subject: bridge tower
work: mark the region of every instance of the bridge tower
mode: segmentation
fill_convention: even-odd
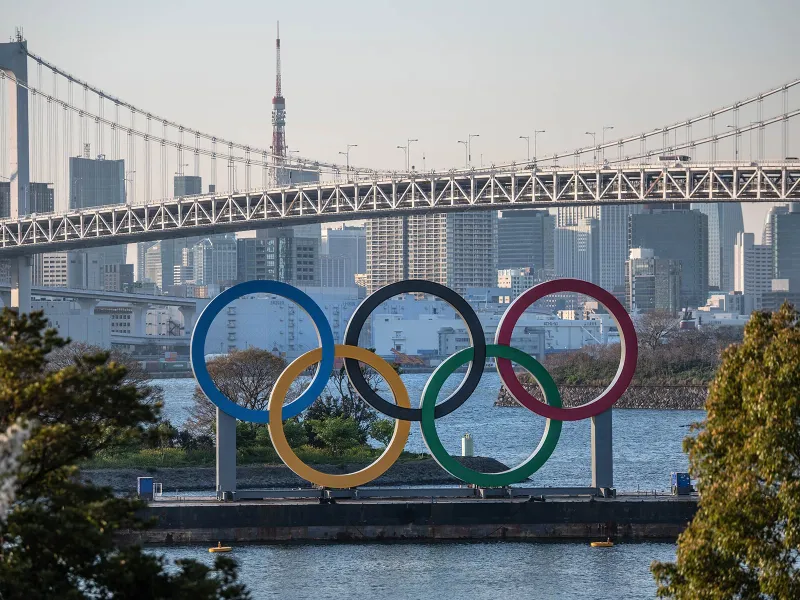
[[[273,107],[272,114],[273,133],[272,140],[272,148],[275,182],[278,186],[283,183],[284,175],[284,165],[287,155],[287,151],[285,137],[285,100],[282,94],[281,67],[281,49],[280,42],[279,21],[277,25],[276,50],[276,86],[275,95],[272,100]]]
[[[22,30],[18,28],[12,41],[0,44],[0,70],[6,81],[8,114],[8,122],[4,123],[8,135],[7,144],[10,164],[1,166],[8,169],[10,182],[10,218],[16,219],[29,214],[29,185],[30,181],[29,160],[29,134],[28,91],[24,86],[16,85],[18,81],[28,84],[27,62],[28,58],[27,43],[23,36]],[[10,259],[11,281],[11,307],[17,308],[19,312],[30,312],[31,304],[31,256]]]

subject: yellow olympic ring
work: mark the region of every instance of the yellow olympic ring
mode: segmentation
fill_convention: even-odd
[[[329,474],[318,471],[301,461],[288,444],[283,427],[282,418],[283,405],[288,391],[293,381],[310,366],[319,362],[322,356],[322,348],[317,348],[300,356],[288,366],[278,378],[271,393],[268,406],[269,416],[268,427],[274,448],[283,462],[297,475],[321,487],[334,488],[354,488],[365,484],[385,473],[401,454],[409,437],[411,422],[397,419],[392,439],[380,457],[362,470],[348,474]],[[336,344],[334,356],[355,359],[374,368],[388,384],[398,406],[410,408],[408,391],[399,376],[389,363],[371,351],[360,347]]]

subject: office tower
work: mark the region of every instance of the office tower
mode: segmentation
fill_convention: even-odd
[[[162,277],[162,267],[160,242],[156,242],[147,249],[144,254],[144,278],[140,281],[149,282],[155,284],[157,288],[162,289],[163,280]]]
[[[598,285],[611,292],[622,291],[626,283],[626,272],[625,263],[629,256],[628,235],[628,223],[630,215],[640,213],[642,209],[639,205],[604,205],[599,207],[599,274],[597,280]]]
[[[408,278],[408,217],[387,217],[367,220],[366,225],[366,283],[367,293],[371,293],[380,288],[391,283]]]
[[[765,219],[764,227],[762,233],[762,240],[761,244],[771,246],[773,242],[773,232],[777,215],[782,214],[787,214],[789,211],[789,205],[785,204],[776,204],[771,207]]]
[[[631,248],[641,247],[653,249],[655,255],[662,259],[670,259],[681,264],[681,307],[696,307],[705,305],[708,295],[708,216],[698,211],[678,209],[678,210],[649,211],[638,214],[634,214],[629,217],[629,244]]]
[[[96,160],[86,157],[69,157],[70,209],[92,208],[101,206],[125,203],[125,185],[124,160],[106,160],[103,155],[99,155]]]
[[[28,205],[32,214],[47,213],[54,212],[54,190],[52,184],[31,182],[29,186],[27,194],[29,199]],[[10,217],[10,181],[0,181],[0,219]]]
[[[498,217],[498,270],[515,269],[530,267],[536,270],[544,270],[552,271],[554,267],[554,237],[555,217],[545,210],[526,210],[502,211]]]
[[[198,195],[202,194],[202,180],[200,176],[182,175],[175,175],[173,180],[174,188],[173,192],[175,198],[177,198],[185,196]]]
[[[367,288],[369,292],[400,279],[426,279],[448,286],[462,294],[471,287],[492,287],[496,284],[497,246],[497,217],[494,212],[470,212],[375,219],[367,222]]]
[[[555,274],[559,277],[575,278],[596,283],[599,276],[599,220],[592,218],[584,218],[577,224],[555,228]]]
[[[40,255],[41,259],[41,276],[34,275],[34,282],[45,287],[68,287],[68,252],[56,252],[54,253],[47,253]],[[33,265],[36,269],[37,262]]]
[[[574,226],[587,219],[600,219],[600,206],[595,205],[593,206],[574,206],[558,207],[556,210],[556,227]]]
[[[562,207],[557,208],[556,226],[560,227],[573,226],[588,218],[597,219],[599,223],[597,247],[599,252],[597,262],[598,270],[595,274],[596,283],[611,292],[622,292],[626,283],[626,276],[625,265],[629,254],[628,237],[628,219],[631,214],[639,214],[643,208],[639,205],[601,205],[596,206]]]
[[[186,238],[170,239],[160,240],[160,245],[162,289],[166,289],[179,283],[174,280],[175,267],[183,264],[183,259],[184,253],[192,249],[202,238],[198,236],[192,236]],[[219,236],[209,236],[212,240]]]
[[[291,227],[273,228],[258,231],[255,239],[273,240],[274,245],[276,274],[275,279],[301,287],[318,287],[320,283],[320,264],[319,257],[321,242],[321,229],[319,224],[310,224]]]
[[[220,235],[200,240],[193,248],[194,275],[195,285],[231,285],[237,281],[237,246],[235,237],[231,235]]]
[[[754,240],[755,236],[751,233],[740,232],[737,236],[734,252],[734,291],[739,292],[746,296],[752,297],[752,306],[747,309],[760,310],[762,306],[762,295],[772,290],[771,285],[773,277],[773,260],[772,247],[768,245],[755,245]]]
[[[276,280],[278,276],[277,259],[277,240],[273,238],[246,238],[237,240],[237,273],[238,281],[242,282],[254,280]]]
[[[626,263],[626,287],[627,307],[630,312],[639,313],[662,311],[668,312],[674,315],[680,310],[681,270],[680,264],[673,260],[656,257],[652,249],[640,248],[631,248],[628,261]]]
[[[345,256],[352,259],[354,273],[366,273],[366,228],[362,226],[352,226],[344,225],[340,227],[327,229],[322,232],[322,244],[321,253],[333,256]]]
[[[153,246],[160,242],[155,241],[149,241],[145,242],[139,242],[136,244],[137,252],[136,275],[136,282],[144,282],[146,279],[145,271],[146,259],[146,252]]]
[[[323,230],[322,235],[322,248],[320,258],[320,283],[322,287],[355,287],[355,274],[366,272],[366,231],[365,227],[344,226],[339,228]]]
[[[106,160],[102,154],[95,159],[84,157],[69,157],[69,184],[70,188],[69,207],[73,210],[125,203],[125,168],[123,160]],[[105,265],[126,264],[126,245],[118,245],[79,251],[70,251],[68,263],[68,278],[70,287],[89,289],[105,289]]]
[[[788,213],[775,215],[772,245],[775,278],[788,280],[792,292],[800,288],[800,202],[795,202],[790,204]]]
[[[723,292],[732,291],[734,286],[734,249],[737,234],[744,231],[741,203],[725,203],[698,203],[690,205],[693,210],[698,210],[708,216],[708,232],[709,287],[718,289]]]

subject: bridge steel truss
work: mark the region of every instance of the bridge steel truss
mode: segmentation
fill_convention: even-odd
[[[497,172],[445,173],[404,179],[312,184],[229,194],[185,197],[144,205],[114,205],[60,214],[31,215],[14,220],[0,221],[0,258],[91,247],[309,223],[468,210],[502,210],[602,204],[647,204],[800,201],[800,162],[785,163],[684,165],[665,166],[653,165],[598,169]]]

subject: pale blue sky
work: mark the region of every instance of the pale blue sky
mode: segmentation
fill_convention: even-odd
[[[271,98],[273,94],[275,20],[281,20],[284,94],[287,101],[287,142],[304,155],[334,161],[349,142],[359,144],[351,153],[352,164],[400,169],[404,155],[396,146],[417,137],[411,161],[421,169],[424,150],[428,169],[463,165],[463,147],[456,142],[470,133],[480,134],[473,147],[474,163],[525,159],[525,144],[519,137],[546,128],[539,138],[539,155],[588,144],[587,132],[613,124],[617,135],[635,134],[733,102],[800,75],[799,1],[795,0],[731,1],[641,1],[507,2],[441,1],[392,3],[375,1],[186,1],[0,0],[4,36],[12,35],[14,25],[22,25],[32,51],[117,96],[153,112],[218,135],[259,146],[269,146]],[[759,230],[765,207],[745,207],[747,230]],[[800,123],[792,124],[790,155],[800,155]],[[780,144],[777,134],[767,138],[767,154],[778,159]],[[790,109],[800,107],[800,90],[790,95]],[[741,152],[746,158],[748,139],[744,135]],[[733,150],[720,146],[720,155]]]

